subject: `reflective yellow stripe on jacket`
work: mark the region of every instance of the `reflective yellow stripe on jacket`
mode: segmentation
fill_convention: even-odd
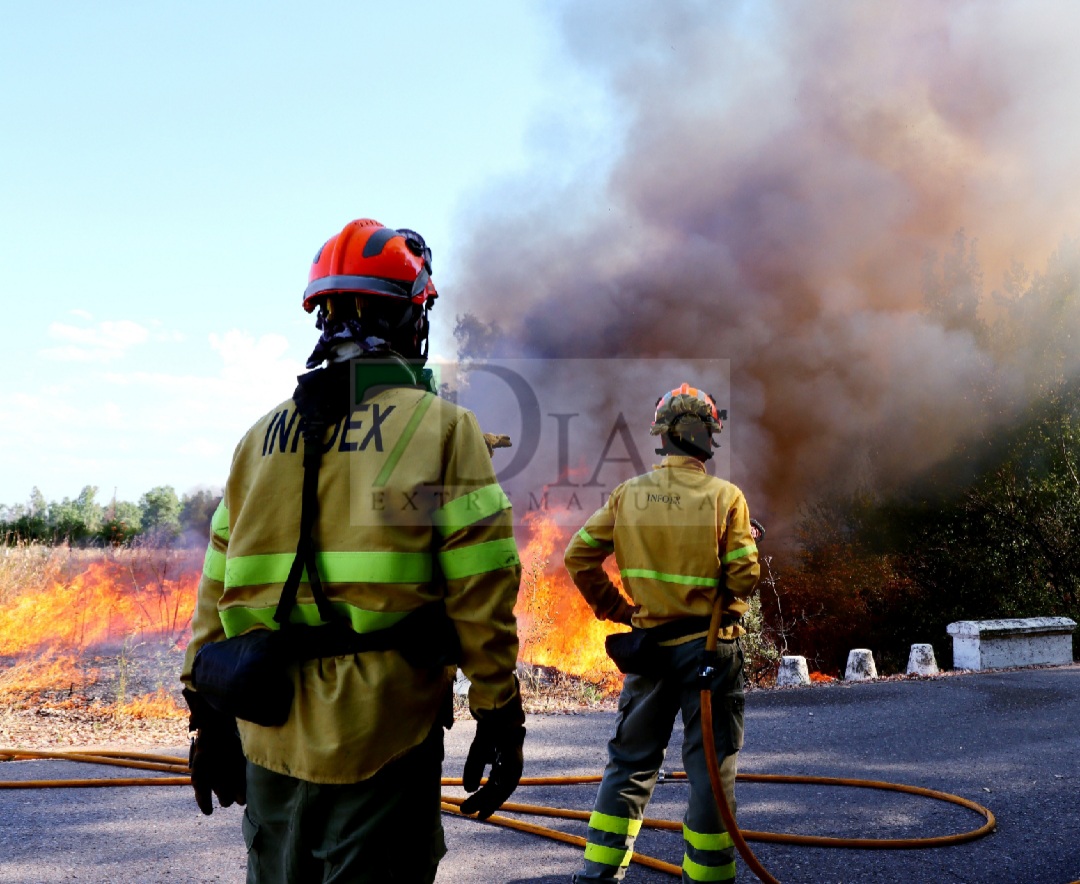
[[[440,534],[445,537],[511,507],[511,502],[501,487],[497,483],[487,485],[453,500],[441,507],[432,514],[432,520]]]
[[[212,533],[227,543],[229,539],[229,513],[223,498],[219,503],[212,517],[211,524],[211,529]]]
[[[388,583],[418,584],[430,581],[432,573],[431,557],[426,553],[383,552],[358,552],[320,552],[315,555],[320,578],[325,584]],[[285,583],[295,555],[290,553],[243,556],[226,559],[222,554],[208,551],[206,573],[224,582],[226,588]],[[270,607],[233,606],[220,610],[219,615],[227,637],[238,635],[256,626],[275,629],[279,626],[273,619],[277,602]],[[343,614],[356,632],[369,632],[388,627],[402,619],[409,612],[379,612],[367,610],[344,602],[334,601],[332,606]],[[297,603],[291,611],[290,622],[318,626],[322,621],[315,603]],[[301,574],[301,583],[307,583],[308,577],[306,570]]]
[[[392,583],[419,584],[430,581],[434,573],[430,554],[386,551],[357,551],[353,552],[318,552],[316,558],[319,575],[324,584]],[[285,583],[294,558],[294,553],[267,554],[228,558],[210,546],[207,551],[203,573],[224,583],[227,588]],[[439,566],[448,580],[483,574],[520,564],[515,540],[511,537],[458,547],[438,553]],[[457,499],[441,509],[438,523],[448,534],[509,507],[509,500],[498,486],[489,486]],[[273,619],[276,604],[263,607],[233,606],[219,612],[227,637],[241,634],[254,626],[279,628]],[[332,602],[358,633],[385,628],[400,620],[408,612],[373,612],[342,602]],[[315,603],[295,604],[289,622],[316,625],[322,622]],[[306,568],[301,574],[301,583],[309,582]]]

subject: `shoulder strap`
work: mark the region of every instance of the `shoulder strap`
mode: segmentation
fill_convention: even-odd
[[[283,628],[289,624],[303,573],[306,569],[311,590],[321,618],[325,623],[333,622],[339,616],[324,593],[317,563],[315,546],[312,534],[319,512],[318,477],[323,451],[323,440],[326,428],[336,420],[343,418],[349,409],[348,371],[332,365],[329,369],[317,369],[299,377],[293,398],[303,421],[303,478],[299,532],[296,551],[274,615],[274,620]]]

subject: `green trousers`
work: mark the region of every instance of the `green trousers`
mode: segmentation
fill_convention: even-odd
[[[703,637],[665,650],[666,659],[660,677],[626,675],[614,735],[608,745],[608,761],[589,822],[583,870],[574,877],[576,884],[610,884],[624,879],[646,806],[655,786],[677,714],[681,711],[684,727],[683,760],[691,791],[683,823],[684,847],[683,882],[733,881],[735,877],[734,845],[717,811],[709,779],[702,736],[699,672],[705,644]],[[719,643],[715,670],[710,679],[713,708],[713,722],[724,790],[734,812],[734,788],[738,751],[743,745],[743,653],[737,641]]]
[[[423,743],[366,780],[353,784],[335,785],[315,784],[273,772],[248,762],[247,769],[247,805],[243,820],[243,832],[248,851],[247,884],[432,884],[439,862],[446,852],[440,810],[443,728],[437,724]]]

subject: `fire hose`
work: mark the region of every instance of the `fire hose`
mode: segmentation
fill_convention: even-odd
[[[858,779],[760,774],[737,774],[736,781],[763,783],[805,784],[883,789],[926,797],[959,805],[982,815],[986,822],[977,829],[952,835],[901,839],[843,838],[740,830],[735,823],[719,782],[719,767],[711,734],[711,703],[703,692],[702,703],[706,747],[713,746],[710,772],[715,768],[714,791],[722,805],[721,812],[733,840],[748,866],[762,881],[776,882],[763,868],[745,842],[750,841],[806,846],[857,849],[907,849],[937,847],[967,842],[989,834],[996,825],[993,813],[986,807],[957,795],[908,785]],[[116,766],[152,771],[160,775],[147,777],[0,781],[0,789],[63,788],[82,788],[124,786],[188,786],[190,781],[187,759],[175,756],[104,750],[82,751],[46,751],[0,748],[0,760],[58,760]],[[488,818],[487,823],[581,847],[586,844],[583,837],[497,814]],[[587,822],[591,814],[586,811],[529,804],[505,803],[500,810],[510,813]],[[598,776],[521,778],[521,787],[594,784],[602,779]],[[655,870],[681,877],[682,867],[635,851],[630,861]],[[668,820],[645,818],[642,825],[650,829],[681,831],[682,823]],[[458,814],[462,798],[442,795],[441,806],[445,813]],[[666,773],[663,782],[686,780],[685,772]],[[443,778],[442,786],[461,786],[461,779]]]

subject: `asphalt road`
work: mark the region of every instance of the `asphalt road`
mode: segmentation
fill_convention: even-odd
[[[1080,878],[1080,665],[1053,668],[966,674],[932,680],[844,684],[752,692],[747,699],[747,743],[739,763],[742,772],[833,776],[892,781],[953,793],[988,806],[997,817],[998,831],[977,841],[944,848],[878,851],[811,848],[756,843],[752,846],[765,867],[784,884],[871,882],[1005,882],[1009,884],[1068,884]],[[0,791],[0,883],[47,884],[54,882],[220,882],[239,884],[245,880],[239,809],[218,809],[210,819],[199,814],[186,787]],[[915,796],[839,787],[739,783],[739,820],[746,829],[851,837],[923,837],[975,830],[983,818],[967,809]],[[445,817],[450,853],[440,868],[437,883],[565,884],[581,859],[577,848],[458,818]],[[599,773],[615,713],[530,716],[526,771],[528,777]],[[132,775],[122,770],[50,761],[0,763],[0,780]],[[595,786],[520,788],[515,801],[590,809]],[[687,786],[671,782],[659,785],[647,815],[680,820]],[[679,833],[644,831],[637,845],[644,852],[676,864],[682,862]],[[460,721],[448,735],[446,776],[458,776],[473,729]],[[675,880],[666,874],[632,865],[626,881],[650,884]],[[680,769],[678,724],[665,768]],[[584,823],[530,819],[582,835]],[[753,880],[740,861],[739,880]]]

